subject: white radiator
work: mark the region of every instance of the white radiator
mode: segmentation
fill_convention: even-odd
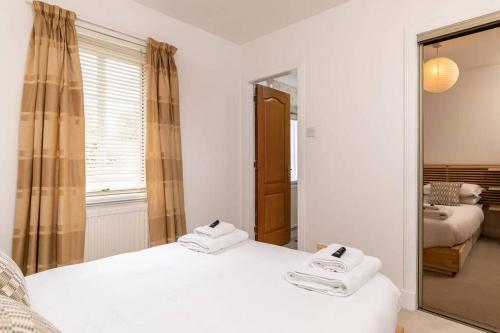
[[[111,203],[87,206],[87,217],[84,260],[88,261],[123,253],[147,248],[148,242],[147,202],[133,202]]]

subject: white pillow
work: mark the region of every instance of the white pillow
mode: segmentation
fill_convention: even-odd
[[[470,197],[460,198],[460,203],[465,204],[472,205],[476,205],[481,199],[481,197],[479,196],[468,196]]]
[[[475,196],[475,197],[479,197],[484,190],[485,189],[476,184],[472,184],[464,183],[461,188],[460,193],[460,198]],[[431,186],[432,185],[428,184],[423,187],[424,196],[425,195],[430,195],[431,190]]]
[[[430,195],[431,188],[431,184],[427,184],[423,186],[423,194],[427,196]]]
[[[485,189],[476,184],[472,184],[464,183],[461,188],[461,191],[460,196],[463,197],[468,197],[472,196],[479,197],[484,190]]]
[[[430,195],[424,195],[423,198],[423,203],[426,204],[430,204]]]

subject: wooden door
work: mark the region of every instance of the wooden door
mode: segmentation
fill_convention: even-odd
[[[256,158],[255,165],[256,187],[256,221],[255,228],[256,240],[277,245],[286,245],[290,240],[291,214],[290,207],[290,94],[263,86],[257,85],[255,95],[256,112],[255,131],[255,154]]]

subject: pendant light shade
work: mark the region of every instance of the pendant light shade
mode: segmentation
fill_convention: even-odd
[[[429,92],[436,93],[441,93],[446,91],[453,87],[457,81],[459,76],[459,69],[456,63],[451,59],[444,57],[436,57],[425,62],[423,73],[424,89]]]

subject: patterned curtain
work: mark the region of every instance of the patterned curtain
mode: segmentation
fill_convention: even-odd
[[[81,262],[83,258],[85,229],[85,179],[84,118],[81,69],[74,22],[75,13],[34,0],[34,24],[29,45],[29,50],[25,70],[24,87],[21,110],[19,139],[18,172],[15,225],[13,239],[13,258],[26,274],[30,274],[59,266]]]
[[[147,132],[146,155],[146,174],[149,229],[149,245],[154,246],[177,241],[178,237],[186,233],[183,184],[179,103],[179,92],[177,71],[174,59],[176,47],[149,39],[148,43],[146,64],[147,70],[147,92]]]

